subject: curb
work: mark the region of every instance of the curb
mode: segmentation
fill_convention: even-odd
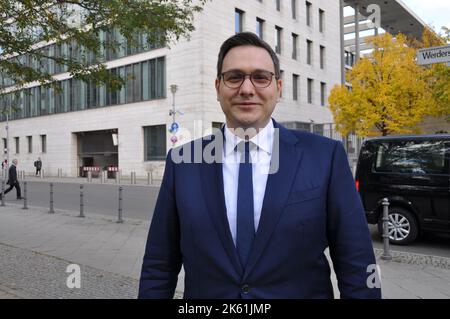
[[[450,269],[450,258],[443,257],[439,256],[427,255],[415,253],[404,252],[394,251],[390,251],[391,256],[393,262],[409,264],[413,265],[417,265],[427,267],[425,266],[430,266],[443,269]],[[378,260],[380,260],[380,256],[382,255],[383,251],[382,249],[374,249],[375,255]],[[390,262],[384,260],[382,262]]]

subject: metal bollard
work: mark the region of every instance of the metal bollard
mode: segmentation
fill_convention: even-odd
[[[131,172],[131,177],[130,184],[135,184],[135,172]]]
[[[104,179],[104,172],[105,171],[101,170],[99,175],[100,179],[100,183],[103,184],[105,182]]]
[[[381,255],[381,259],[386,260],[390,260],[393,258],[392,257],[389,250],[389,231],[388,227],[389,215],[389,202],[387,198],[382,199],[383,211],[383,219],[382,217],[383,223],[383,236],[382,234],[383,240],[383,254]]]
[[[44,176],[44,171],[42,168],[39,173],[40,173],[40,178],[42,179]]]
[[[5,206],[5,198],[4,200],[5,194],[5,181],[6,180],[2,179],[2,187],[1,196],[2,194],[1,199],[1,204],[0,206]]]
[[[148,185],[152,185],[153,183],[153,176],[152,171],[151,171],[147,173],[147,183]]]
[[[121,182],[121,176],[119,171],[116,171],[115,177],[116,181],[116,184],[120,184]]]
[[[24,205],[22,209],[26,210],[27,208],[28,210],[27,201],[27,183],[28,182],[24,181]]]
[[[84,212],[84,187],[81,183],[80,188],[80,213],[78,217],[84,218],[85,217]]]
[[[118,218],[117,223],[123,223],[122,214],[122,199],[123,187],[121,186],[119,186],[119,201],[118,214]]]
[[[62,169],[60,168],[58,168],[58,178],[61,178],[62,176]]]
[[[89,171],[87,173],[87,179],[88,183],[91,183],[92,181],[92,173],[93,172]]]
[[[49,213],[51,214],[55,213],[54,209],[53,192],[53,183],[50,183],[50,208]]]

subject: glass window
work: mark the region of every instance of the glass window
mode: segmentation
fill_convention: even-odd
[[[295,74],[293,74],[293,100],[296,101],[298,100],[298,83],[299,75]]]
[[[46,153],[47,148],[46,145],[46,135],[40,135],[41,139],[41,151],[42,153]]]
[[[307,100],[309,104],[312,104],[313,102],[313,79],[309,79],[308,77],[307,82]]]
[[[320,46],[320,68],[323,69],[324,69],[325,63],[325,48],[324,46]]]
[[[243,31],[243,23],[244,11],[241,10],[236,8],[235,11],[235,33],[239,33]]]
[[[166,125],[159,125],[157,126],[152,126],[144,127],[144,139],[145,149],[144,153],[145,161],[157,161],[164,160],[166,156],[166,143],[167,145],[166,136]]]
[[[311,26],[311,10],[312,4],[310,2],[306,1],[305,6],[306,4],[306,22],[307,26]]]
[[[276,10],[279,11],[281,10],[281,0],[275,0]]]
[[[292,33],[292,48],[293,48],[292,53],[292,57],[295,61],[297,59],[297,55],[298,39],[298,35],[294,33]]]
[[[384,142],[380,143],[377,149],[377,154],[375,166],[375,171],[380,172],[406,173],[413,174],[442,174],[449,173],[446,164],[445,157],[449,147],[445,145],[444,141],[431,141],[406,141]]]
[[[326,102],[326,83],[322,82],[321,83],[321,106],[325,106]]]
[[[32,136],[27,136],[28,149],[28,153],[32,153]]]
[[[256,18],[256,34],[260,37],[258,38],[263,39],[264,20],[260,19],[261,18]]]
[[[307,40],[307,64],[311,65],[312,63],[312,48],[313,42],[311,40]]]
[[[126,82],[125,86],[126,96],[126,103],[130,103],[134,101],[134,96],[133,92],[134,80],[133,67],[132,65],[128,65],[127,67],[126,65]]]
[[[320,9],[319,10],[319,31],[322,32],[324,31],[324,24],[325,14],[324,10]]]
[[[275,26],[276,32],[276,45],[275,49],[276,53],[281,54],[282,42],[282,31],[283,29],[281,27]]]
[[[15,153],[18,154],[20,153],[20,142],[19,137],[14,137],[15,143]]]
[[[165,97],[166,88],[165,85],[165,58],[163,57],[157,59],[157,72],[156,76],[157,82],[157,94],[156,98],[160,98]]]
[[[298,18],[297,17],[297,0],[291,0],[292,17],[294,19]]]
[[[142,76],[142,98],[144,101],[149,99],[149,65],[148,61],[144,61],[146,62],[142,62],[141,64],[142,72],[141,70]]]

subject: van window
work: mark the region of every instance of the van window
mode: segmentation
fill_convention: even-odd
[[[375,167],[375,171],[380,172],[406,173],[419,174],[448,174],[448,160],[446,160],[446,154],[448,154],[449,145],[443,141],[391,141],[378,143]]]

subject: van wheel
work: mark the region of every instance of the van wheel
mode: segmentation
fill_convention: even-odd
[[[418,225],[416,220],[412,213],[402,208],[396,207],[392,207],[389,211],[389,217],[388,226],[390,243],[400,245],[405,245],[413,242],[417,237],[419,232],[418,229]],[[381,237],[383,233],[383,225],[382,214],[380,214],[378,225],[378,231]]]

